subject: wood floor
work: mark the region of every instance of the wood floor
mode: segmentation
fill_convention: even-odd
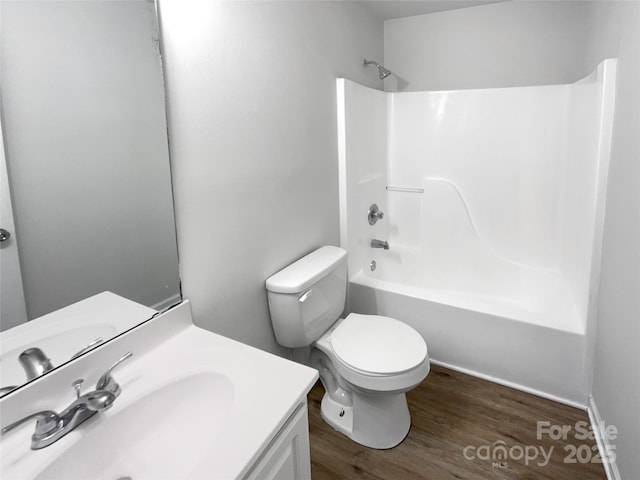
[[[389,450],[374,450],[359,445],[332,429],[320,416],[320,402],[324,392],[319,381],[309,394],[309,413],[312,473],[313,480],[346,479],[429,479],[438,480],[455,479],[480,480],[491,479],[606,480],[602,464],[596,463],[597,449],[593,439],[581,439],[580,431],[576,432],[576,422],[588,422],[587,414],[583,411],[440,367],[432,365],[430,374],[420,386],[407,394],[412,423],[408,437],[398,446]],[[553,440],[545,432],[537,438],[537,421],[548,421],[550,425],[571,427],[564,440]],[[508,458],[501,460],[492,458],[493,448],[499,445],[507,446]],[[530,458],[537,452],[538,458],[532,459],[518,458],[527,446]],[[541,452],[541,446],[549,460],[546,465]]]

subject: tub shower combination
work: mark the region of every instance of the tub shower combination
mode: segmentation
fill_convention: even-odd
[[[430,359],[438,363],[570,404],[584,406],[588,400],[595,328],[595,316],[615,85],[616,60],[605,60],[592,74],[574,84],[430,92],[380,92],[341,78],[337,80],[340,178],[341,246],[349,251],[349,310],[357,313],[387,315],[406,322],[423,335],[429,346]],[[382,213],[372,226],[367,213],[374,202]],[[372,240],[388,242],[390,249],[372,248]]]

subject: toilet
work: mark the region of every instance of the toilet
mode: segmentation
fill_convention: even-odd
[[[420,334],[406,324],[388,317],[352,313],[341,319],[345,304],[347,281],[347,252],[339,247],[324,246],[295,262],[267,279],[266,283],[271,319],[278,344],[294,349],[294,358],[318,370],[325,392],[321,405],[321,414],[325,421],[338,431],[360,444],[375,449],[391,448],[401,443],[409,432],[411,421],[405,393],[420,384],[427,376],[430,368],[426,343]]]

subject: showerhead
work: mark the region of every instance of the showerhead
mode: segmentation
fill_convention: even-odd
[[[392,72],[381,65],[377,65],[378,73],[380,79],[383,79],[389,76]]]
[[[365,59],[363,62],[364,67],[370,64],[376,65],[375,66],[377,67],[379,79],[384,79],[389,76],[392,72],[381,65],[378,62],[374,61],[369,61]]]

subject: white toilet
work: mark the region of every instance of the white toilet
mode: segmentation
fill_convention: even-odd
[[[321,407],[322,416],[333,428],[366,447],[381,449],[395,447],[407,436],[410,426],[410,418],[405,393],[418,385],[429,373],[429,362],[426,345],[420,334],[406,324],[388,317],[350,313],[344,320],[340,318],[345,305],[347,274],[346,251],[338,247],[326,246],[315,251],[270,277],[266,282],[272,323],[277,341],[283,346],[299,349],[311,346],[302,361],[319,370],[325,392]],[[303,350],[294,350],[298,358]]]

